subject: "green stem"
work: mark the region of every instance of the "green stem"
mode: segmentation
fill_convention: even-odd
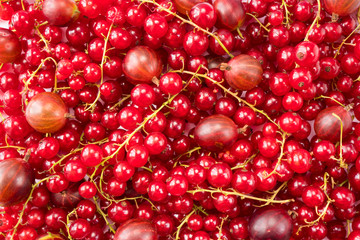
[[[14,235],[16,234],[17,229],[21,223],[23,217],[26,209],[27,205],[31,199],[32,197],[32,195],[36,187],[43,182],[44,182],[51,178],[52,177],[47,177],[45,178],[44,178],[32,185],[32,188],[28,197],[24,204],[21,212],[19,216],[19,218],[16,224],[13,228],[14,230],[11,239],[14,239]]]
[[[198,188],[200,189],[191,190],[187,191],[188,193],[193,194],[200,192],[207,192],[212,194],[215,193],[221,193],[225,195],[233,195],[238,196],[244,199],[249,199],[258,201],[262,202],[277,203],[283,204],[284,203],[294,202],[294,199],[278,200],[266,199],[260,198],[245,194],[240,193],[233,191],[227,191],[219,189],[206,189]]]
[[[94,202],[96,206],[97,211],[101,214],[104,220],[112,233],[115,233],[115,231],[113,227],[112,228],[112,224],[110,224],[105,213],[102,211],[98,203],[96,198],[94,196],[93,198]]]
[[[143,3],[149,3],[153,4],[158,7],[161,11],[164,11],[174,16],[179,19],[184,23],[186,23],[201,31],[210,36],[214,38],[228,55],[232,58],[234,57],[225,46],[222,42],[216,35],[212,33],[207,30],[200,27],[193,22],[186,19],[182,17],[171,11],[171,10],[164,7],[158,3],[153,0],[139,0]]]
[[[114,24],[111,24],[108,31],[107,35],[104,39],[104,48],[102,57],[100,65],[101,74],[100,87],[103,82],[104,78],[104,72],[103,67],[105,63],[107,48],[109,38],[113,25]],[[91,110],[93,111],[96,105],[95,105],[96,103],[99,99],[101,95],[101,94],[98,88],[98,91],[97,96],[93,103],[88,106],[85,110],[93,109]]]
[[[304,41],[309,41],[308,39],[309,35],[315,24],[316,23],[321,19],[321,4],[320,0],[317,0],[318,6],[318,11],[316,16],[305,36]]]

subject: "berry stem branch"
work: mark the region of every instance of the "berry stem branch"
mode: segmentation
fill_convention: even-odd
[[[259,24],[265,31],[270,32],[270,31],[267,27],[263,25],[261,21],[254,15],[250,13],[245,13],[255,19]]]
[[[289,17],[291,14],[288,10],[287,6],[288,8],[288,6],[286,2],[284,1],[286,0],[282,0],[282,3],[280,7],[283,8],[284,8],[285,12],[285,20],[284,24],[287,25],[291,24],[290,23]]]
[[[334,98],[322,95],[318,96],[320,97],[315,97],[314,100],[322,98],[326,99],[330,99],[335,102],[341,106],[345,108],[347,106],[345,106],[341,103],[335,99]]]
[[[334,60],[340,53],[340,51],[343,46],[352,35],[360,29],[360,24],[359,24],[341,43],[336,49],[337,50],[334,56]]]
[[[110,35],[113,25],[112,23],[110,26],[106,37],[104,37],[104,48],[102,57],[100,65],[100,69],[101,75],[99,87],[103,83],[104,77],[104,72],[103,67],[105,63],[106,57],[107,47]],[[95,105],[96,103],[99,99],[101,94],[99,88],[98,91],[97,96],[93,103],[88,106],[85,110],[93,109],[92,110],[92,111],[95,109]]]
[[[178,94],[176,94],[172,96],[164,103],[150,115],[144,119],[142,123],[131,133],[129,134],[124,142],[118,145],[118,149],[112,154],[104,159],[99,165],[95,167],[95,169],[102,165],[107,161],[115,156],[120,150],[122,148],[127,144],[128,144],[130,140],[134,135],[134,134],[142,129],[149,120],[156,116],[158,112],[159,112],[165,107],[170,104],[173,100]],[[194,77],[193,75],[184,87],[183,87],[181,91],[185,90],[191,81],[192,81]],[[95,170],[93,174],[90,177],[92,180],[96,172],[96,170]],[[201,68],[201,66],[200,66],[195,73],[196,75]]]
[[[279,192],[287,185],[287,182],[283,182],[278,189],[275,190],[272,195],[269,199],[272,199],[270,200],[274,201]],[[263,207],[268,205],[272,202],[267,202],[264,204],[257,207]]]
[[[201,147],[196,147],[182,154],[177,157],[173,167],[176,167],[178,163],[178,160],[182,157],[186,155],[189,157],[190,157],[192,153],[201,149]]]
[[[20,93],[26,93],[26,92],[28,89],[28,85],[29,85],[31,81],[36,75],[44,65],[46,61],[51,60],[53,61],[56,66],[57,64],[57,62],[52,57],[48,57],[44,59],[42,59],[40,64],[37,69],[32,72],[29,78],[25,82],[25,78],[23,81],[24,85],[24,90]],[[58,81],[55,81],[55,84],[54,89],[56,89],[56,82]]]
[[[252,161],[257,155],[257,153],[254,154],[245,160],[246,161],[240,164],[238,164],[231,168],[231,170],[241,169],[239,168],[245,169],[248,163]]]
[[[226,195],[233,195],[241,197],[243,199],[249,199],[258,201],[262,202],[277,203],[281,204],[285,203],[294,202],[294,199],[276,200],[260,198],[249,195],[236,192],[234,190],[232,191],[227,191],[220,189],[209,189],[197,188],[199,189],[191,190],[187,191],[188,193],[193,194],[200,192],[207,192],[212,194],[216,193],[220,193]]]
[[[132,96],[130,94],[124,97],[110,108],[110,110],[114,110],[117,106],[119,106],[124,102]]]
[[[195,209],[192,211],[182,219],[181,223],[177,226],[177,232],[176,230],[175,240],[179,240],[180,238],[180,233],[181,229],[185,223],[187,223],[189,218],[194,214],[196,210]]]
[[[43,24],[39,25],[41,24],[37,24],[36,26],[35,24],[35,28],[37,32],[37,34],[40,38],[41,40],[45,45],[44,49],[45,49],[46,52],[51,53],[51,51],[49,45],[49,41],[45,39],[45,38],[41,32],[39,28],[39,27]]]
[[[280,129],[281,129],[279,125],[272,119],[262,110],[260,110],[254,107],[254,106],[238,96],[238,94],[233,92],[229,90],[220,83],[207,76],[206,74],[199,74],[194,72],[183,70],[176,70],[172,72],[191,74],[189,75],[192,75],[197,77],[201,77],[207,79],[218,86],[225,92],[228,94],[229,94],[235,98],[240,102],[246,105],[256,112],[257,112],[265,116],[268,120],[274,124]]]
[[[321,18],[321,1],[319,0],[317,0],[318,6],[318,11],[314,20],[310,26],[308,31],[307,31],[306,35],[304,39],[304,41],[309,41],[308,39],[309,35],[315,24],[315,23],[319,23],[318,22]]]
[[[13,227],[14,231],[13,231],[11,239],[14,239],[14,235],[16,234],[17,229],[21,223],[22,220],[26,209],[27,205],[31,199],[32,197],[32,195],[36,187],[43,182],[44,182],[51,178],[52,177],[47,177],[45,178],[44,178],[32,185],[32,188],[30,192],[29,196],[23,205],[22,211],[21,211],[17,222],[15,226]]]
[[[106,215],[102,210],[99,205],[97,201],[97,198],[93,197],[94,202],[97,210],[102,216],[107,225],[112,233],[115,233],[115,230],[114,229],[108,220]]]
[[[347,164],[345,162],[344,164],[342,152],[343,152],[342,146],[343,132],[343,123],[341,119],[337,114],[333,113],[332,114],[333,116],[337,118],[340,122],[340,140],[339,151],[340,167],[345,168],[346,168]]]
[[[71,240],[73,240],[72,236],[71,238],[70,230],[68,225],[70,225],[70,217],[72,214],[76,214],[76,208],[74,209],[70,212],[67,214],[66,221],[66,227],[68,235],[68,238]]]
[[[173,12],[169,9],[164,7],[158,3],[153,0],[139,0],[143,3],[150,3],[155,5],[162,11],[164,11],[174,16],[179,19],[184,23],[186,23],[201,31],[210,36],[214,38],[228,55],[232,58],[234,57],[224,45],[219,38],[219,37],[214,34],[203,28],[202,28],[193,22],[182,17]]]
[[[58,161],[54,163],[48,171],[51,173],[55,173],[56,171],[54,169],[57,165],[62,164],[60,163],[68,157],[72,155],[77,152],[81,151],[83,149],[81,148],[77,148],[75,149],[71,151],[69,151],[71,152],[67,154],[62,156]]]
[[[118,145],[118,149],[111,155],[105,158],[104,159],[99,165],[95,167],[96,169],[101,165],[102,165],[107,161],[115,156],[120,150],[122,148],[127,144],[128,144],[131,138],[133,137],[135,133],[139,131],[145,126],[146,122],[156,116],[158,112],[159,112],[167,105],[171,103],[173,99],[177,96],[177,95],[178,94],[174,95],[167,101],[161,106],[157,109],[150,115],[144,119],[142,123],[131,133],[129,134],[124,142]],[[95,171],[94,172],[95,174]]]
[[[278,158],[278,159],[273,171],[267,175],[269,176],[265,177],[267,178],[274,174],[275,173],[279,174],[276,171],[276,170],[279,166],[282,160],[282,158],[284,154],[284,149],[287,136],[287,134],[285,133],[280,134],[282,135],[281,147],[280,154]]]
[[[221,240],[223,227],[225,221],[228,219],[228,214],[227,216],[222,218],[221,221],[220,226],[217,227],[219,231],[219,235],[217,240]]]

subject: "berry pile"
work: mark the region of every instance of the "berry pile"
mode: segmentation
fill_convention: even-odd
[[[360,239],[360,38],[360,0],[178,0],[1,0],[0,61],[0,97],[1,101],[0,148],[0,240],[63,240],[67,239],[116,240],[281,240]]]

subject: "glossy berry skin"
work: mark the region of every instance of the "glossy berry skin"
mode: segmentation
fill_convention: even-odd
[[[314,65],[319,59],[319,56],[320,52],[318,47],[315,43],[308,41],[306,42],[302,42],[297,45],[294,50],[295,52],[295,62],[301,66],[306,67],[310,67]]]
[[[29,164],[23,160],[18,158],[11,158],[3,160],[0,163],[0,206],[8,206],[13,205],[21,201],[25,200],[28,196],[32,188],[32,184],[34,183],[34,174]]]
[[[248,194],[253,192],[256,188],[256,178],[253,172],[249,171],[247,171],[237,170],[233,175],[231,185],[237,192]]]
[[[165,150],[167,143],[168,142],[166,137],[163,133],[157,132],[151,132],[144,140],[144,144],[145,146],[148,150],[151,155],[155,155],[159,154],[163,151]]]
[[[202,147],[208,150],[213,151],[220,151],[226,147],[232,145],[236,141],[238,132],[236,124],[229,118],[223,115],[213,115],[206,118],[199,122],[194,131],[194,138],[197,143]]]
[[[325,140],[322,140],[322,141],[315,143],[313,148],[313,152],[314,156],[317,160],[324,161],[329,161],[335,154],[335,145],[329,141]]]
[[[312,80],[311,72],[307,69],[309,68],[300,67],[293,70],[292,70],[289,76],[289,81],[292,88],[299,90],[303,90],[308,88],[312,82],[313,78]]]
[[[231,31],[236,29],[237,28],[238,28],[244,23],[246,15],[242,4],[240,1],[230,0],[216,0],[213,4],[214,7],[216,12],[218,25],[222,28],[225,28]]]
[[[168,26],[167,22],[165,18],[159,14],[155,13],[150,15],[145,19],[144,26],[144,30],[150,35],[155,38],[159,38],[163,37],[167,33],[168,27]]]
[[[203,183],[206,179],[206,172],[205,168],[197,164],[196,164],[189,166],[185,171],[185,175],[189,183],[195,185],[199,185]]]
[[[81,154],[81,161],[84,165],[89,167],[93,167],[101,163],[103,157],[103,153],[101,148],[97,145],[93,144],[88,144],[82,149]]]
[[[224,74],[225,79],[230,86],[236,89],[241,90],[250,90],[257,86],[261,82],[263,70],[260,63],[254,58],[248,55],[243,54],[237,56],[233,58],[226,64],[224,64],[225,73]]]
[[[258,147],[261,154],[265,157],[271,158],[276,156],[279,153],[280,149],[279,144],[277,143],[275,138],[269,137],[264,137],[260,139],[258,143]]]
[[[162,65],[161,60],[159,56],[155,51],[148,47],[144,46],[138,46],[128,51],[124,59],[123,64],[123,71],[126,76],[132,81],[136,83],[150,83],[154,77],[159,77],[162,70]]]
[[[68,0],[46,0],[45,2],[44,0],[42,7],[42,11],[45,17],[46,17],[50,24],[58,26],[62,26],[77,18],[78,17],[80,12],[78,10],[77,6],[74,1]]]
[[[189,14],[190,19],[196,24],[201,27],[206,29],[206,28],[210,29],[215,25],[217,18],[216,13],[214,7],[210,3],[204,2],[203,3],[199,3],[192,7]]]
[[[356,240],[360,239],[360,230],[354,230],[349,234],[348,239],[349,240]]]
[[[272,190],[275,186],[277,181],[277,176],[274,174],[270,174],[272,170],[273,169],[271,169],[267,167],[262,167],[255,170],[254,173],[256,177],[256,190],[263,191],[268,191]]]
[[[11,23],[13,29],[24,34],[29,34],[31,31],[33,27],[34,23],[34,19],[30,16],[29,12],[28,12],[24,10],[19,10],[21,11],[17,11],[12,15],[10,23]]]
[[[149,157],[149,153],[148,149],[144,146],[140,145],[136,145],[134,146],[133,146],[128,150],[126,158],[128,163],[132,166],[135,167],[141,167],[145,165],[146,164]]]
[[[303,22],[308,21],[311,16],[312,5],[308,2],[300,2],[296,4],[295,8],[295,12],[294,14],[296,19]]]
[[[187,192],[188,188],[188,183],[187,179],[183,176],[179,175],[175,175],[171,177],[170,177],[167,182],[166,184],[167,190],[171,195],[176,196],[181,196],[185,194]]]
[[[4,28],[0,28],[0,47],[1,45],[0,52],[0,62],[3,63],[11,63],[15,61],[20,55],[22,49],[21,44],[16,34],[13,32],[9,30]]]
[[[115,49],[123,50],[127,48],[131,45],[133,39],[130,33],[127,31],[121,28],[116,28],[112,29],[109,37],[109,41],[113,47],[117,48]]]
[[[58,193],[63,191],[68,188],[69,184],[69,182],[65,177],[63,173],[56,173],[58,174],[51,175],[49,179],[46,182],[46,186],[49,191],[53,193]]]
[[[289,112],[285,112],[287,113],[282,114],[279,120],[279,122],[280,128],[289,133],[294,133],[300,130],[301,126],[301,121],[302,121],[301,117],[297,114]]]
[[[279,240],[290,239],[292,232],[293,227],[291,218],[285,210],[281,208],[277,208],[269,207],[270,208],[265,208],[257,210],[253,215],[249,222],[249,235],[251,239],[256,240],[261,240],[268,239]]]
[[[85,176],[87,172],[86,171],[86,166],[78,160],[72,160],[74,161],[69,161],[65,164],[64,169],[64,174],[67,180],[71,181],[72,182],[77,182],[82,180]]]
[[[184,36],[184,40],[183,43],[184,49],[189,55],[196,56],[201,55],[208,49],[209,45],[209,40],[207,36],[200,31],[190,31]]]
[[[332,106],[321,111],[316,117],[314,124],[314,129],[317,136],[321,139],[328,140],[332,142],[336,142],[340,140],[341,127],[341,123],[339,119],[332,114],[335,114],[341,119],[343,127],[343,136],[346,136],[350,132],[352,123],[352,119],[350,114],[347,110],[340,106]]]
[[[315,206],[319,207],[322,206],[325,200],[325,195],[323,191],[318,187],[314,186],[307,186],[303,191],[302,195],[302,199],[305,204],[310,207],[315,207]]]
[[[143,219],[137,218],[139,219],[132,219],[127,221],[120,226],[116,231],[114,238],[114,240],[132,239],[137,240],[157,240],[158,237],[157,232],[155,227],[150,221]]]
[[[269,87],[273,93],[277,96],[282,96],[288,93],[291,89],[290,83],[289,80],[289,75],[285,73],[276,73],[272,75],[269,80]]]
[[[299,149],[295,150],[289,154],[288,162],[292,170],[297,173],[304,173],[308,171],[311,167],[311,156],[309,152],[303,149]]]
[[[295,112],[296,112],[301,109],[302,106],[304,101],[302,97],[299,93],[295,92],[289,92],[285,94],[282,100],[282,106],[287,110],[291,110]]]
[[[355,196],[353,192],[347,188],[343,187],[337,187],[331,192],[330,197],[330,198],[334,200],[334,205],[338,208],[343,209],[347,209],[353,207],[355,203]]]
[[[155,100],[156,96],[155,97],[155,92],[151,86],[147,84],[140,84],[138,85],[132,89],[131,94],[131,100],[138,106],[143,107],[147,107],[153,104]]]
[[[182,79],[179,74],[170,72],[165,74],[160,78],[159,83],[159,87],[161,91],[165,94],[175,95],[176,94],[180,93],[181,90],[183,86]]]
[[[231,182],[232,176],[232,172],[230,167],[225,163],[217,163],[219,164],[215,164],[210,167],[207,172],[207,179],[211,186],[212,185],[214,187],[224,187],[228,186]]]
[[[360,5],[360,2],[359,2],[355,0],[324,0],[324,7],[327,12],[331,14],[335,14],[339,16],[345,16],[350,14],[356,11],[356,9],[358,9]]]
[[[148,191],[149,199],[153,201],[162,201],[166,199],[168,193],[167,192],[166,184],[164,182],[158,181],[153,181],[149,184]]]
[[[228,51],[232,51],[234,47],[235,43],[235,38],[234,36],[229,30],[225,29],[218,29],[215,33],[226,48]],[[218,42],[218,41],[215,40],[215,38],[210,38],[210,50],[214,53],[218,55],[225,55],[226,53],[225,51]]]
[[[205,2],[205,0],[174,0],[175,6],[177,11],[183,14],[190,12],[191,8],[198,3]]]
[[[132,106],[128,106],[130,107],[126,107],[122,108],[118,114],[118,119],[120,126],[126,129],[132,130],[136,128],[137,126],[137,124],[141,123],[142,119],[141,113],[139,110]]]
[[[68,112],[67,108],[60,96],[55,93],[49,92],[42,92],[33,97],[27,106],[25,114],[27,122],[36,130],[42,133],[53,133],[61,129],[65,125]]]
[[[85,238],[88,234],[90,229],[90,224],[87,220],[83,219],[78,219],[71,223],[69,230],[70,236],[76,239],[81,239]]]
[[[279,48],[287,46],[290,42],[290,37],[288,29],[281,25],[279,26],[275,26],[272,28],[271,29],[269,33],[269,43]]]

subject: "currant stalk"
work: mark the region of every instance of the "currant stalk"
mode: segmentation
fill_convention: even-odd
[[[321,18],[321,1],[319,0],[317,0],[318,6],[318,11],[316,16],[314,20],[310,26],[308,31],[307,31],[306,35],[304,39],[304,41],[309,41],[308,39],[309,35],[315,24],[319,25],[318,24],[318,22]]]
[[[98,86],[98,88],[100,87],[103,82],[104,78],[104,72],[103,68],[106,60],[106,54],[108,50],[107,47],[110,35],[113,25],[112,23],[110,26],[106,37],[104,37],[104,48],[102,57],[100,65],[100,69],[101,75],[100,83]],[[91,108],[93,113],[95,106],[96,103],[99,99],[101,95],[100,91],[98,90],[97,96],[93,103],[88,106],[85,110],[90,110]]]
[[[228,50],[221,41],[216,35],[203,28],[202,28],[193,22],[182,17],[173,12],[167,8],[164,7],[158,3],[154,0],[140,0],[142,4],[143,3],[150,3],[156,6],[162,11],[164,11],[174,16],[179,19],[184,23],[186,23],[201,31],[210,36],[214,38],[228,55],[232,58],[234,57]]]
[[[272,119],[262,110],[260,110],[254,107],[254,106],[238,96],[238,94],[233,92],[229,90],[220,83],[207,76],[206,74],[201,74],[185,70],[176,70],[171,72],[181,73],[185,73],[196,77],[199,77],[207,79],[222,89],[223,91],[237,99],[240,103],[242,103],[246,105],[256,112],[257,112],[265,116],[268,120],[274,124],[280,129],[281,129],[279,125]]]
[[[94,202],[96,206],[97,211],[101,214],[104,220],[112,233],[115,233],[115,231],[113,227],[111,226],[114,225],[110,223],[107,218],[106,214],[103,212],[98,203],[98,199],[95,197],[93,197]]]
[[[94,168],[96,169],[107,161],[115,156],[120,150],[122,148],[127,144],[134,135],[134,134],[142,129],[144,129],[143,128],[147,122],[149,120],[156,116],[158,112],[160,112],[163,108],[168,106],[179,93],[172,96],[157,109],[150,115],[143,120],[143,121],[133,132],[129,134],[123,143],[117,145],[118,147],[118,149],[111,155],[105,158],[104,159],[99,165]],[[191,81],[192,81],[193,77],[192,77],[182,89],[181,91],[185,90]],[[94,172],[90,177],[91,179],[94,177],[95,171]],[[197,70],[196,73],[201,69],[201,65]]]
[[[24,216],[25,210],[28,204],[32,197],[33,191],[34,193],[35,188],[43,182],[47,181],[48,180],[54,176],[50,176],[42,179],[32,185],[32,188],[30,192],[29,196],[25,202],[24,201],[23,207],[20,213],[19,218],[16,224],[13,229],[14,229],[11,239],[14,239],[14,237],[16,233],[17,229],[21,223],[22,220]]]
[[[288,5],[285,0],[282,0],[282,3],[280,7],[283,8],[284,8],[285,12],[285,20],[284,24],[287,25],[291,24],[290,23],[290,19],[289,16],[293,15],[288,11]]]
[[[255,19],[259,24],[265,31],[270,32],[270,31],[267,27],[263,25],[261,21],[254,15],[250,13],[245,13]]]
[[[343,153],[342,147],[343,131],[343,123],[341,119],[337,114],[333,113],[332,114],[333,116],[337,118],[340,122],[340,138],[339,149],[340,149],[339,153],[340,167],[345,168],[347,168],[347,164],[343,161],[342,151]]]
[[[272,201],[274,201],[279,192],[285,187],[286,187],[287,183],[288,182],[285,182],[281,184],[279,188],[274,191],[273,192],[273,193],[269,199]],[[272,202],[268,201],[270,202],[267,202],[262,205],[258,206],[258,207],[262,208],[260,207],[264,207],[270,204]]]
[[[196,211],[195,209],[192,211],[182,219],[180,224],[177,226],[177,230],[175,236],[175,240],[179,240],[180,238],[180,232],[184,224],[188,222],[188,220]]]
[[[217,188],[219,189],[215,189],[211,188],[209,189],[198,188],[194,190],[188,190],[187,192],[191,194],[194,194],[200,192],[207,192],[212,194],[216,193],[220,193],[226,195],[232,195],[241,197],[243,199],[249,199],[258,201],[262,202],[271,203],[278,203],[280,204],[292,202],[296,201],[294,199],[278,200],[267,199],[255,197],[254,196],[245,194],[239,193],[234,190],[231,189],[229,189],[233,191],[228,191]]]

